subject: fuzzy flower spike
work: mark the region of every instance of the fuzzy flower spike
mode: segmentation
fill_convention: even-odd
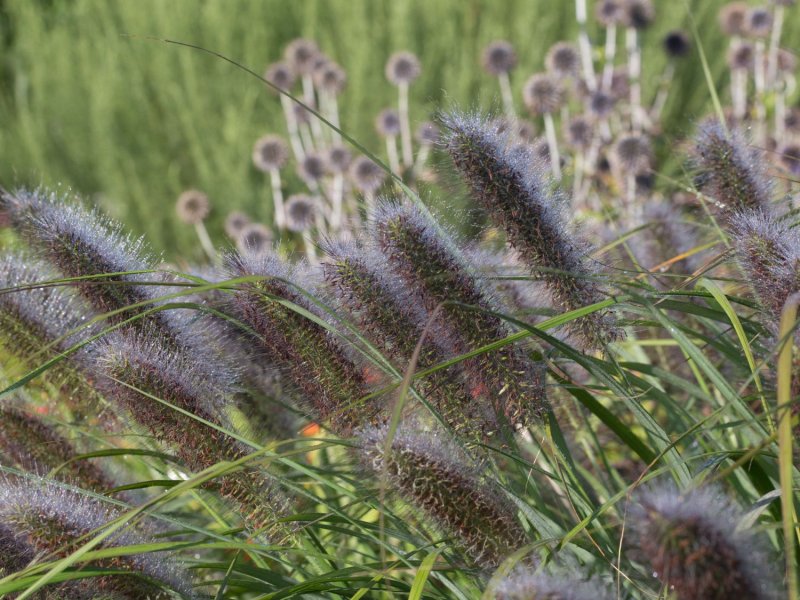
[[[566,312],[603,300],[606,296],[594,279],[595,274],[587,255],[588,245],[569,227],[562,210],[567,202],[552,190],[552,185],[545,176],[528,167],[528,157],[520,158],[506,150],[504,139],[495,132],[480,115],[451,114],[442,119],[446,130],[445,147],[476,201],[482,206],[492,220],[504,229],[509,241],[529,266],[546,284],[557,307]],[[621,335],[607,314],[594,313],[570,323],[566,329],[586,348],[600,348]]]

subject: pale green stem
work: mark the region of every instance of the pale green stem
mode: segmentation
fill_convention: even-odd
[[[408,83],[402,82],[398,85],[399,96],[399,100],[398,104],[401,128],[401,138],[403,165],[407,167],[413,165],[413,154],[409,115]],[[395,171],[400,176],[400,170]]]
[[[544,121],[546,132],[546,136],[550,157],[552,172],[554,177],[558,182],[561,178],[560,157],[558,148],[556,131],[552,115],[551,113],[543,113]]]
[[[386,136],[386,146],[389,165],[393,173],[400,175],[402,174],[398,155],[396,135]]]
[[[775,89],[777,79],[778,53],[784,18],[784,7],[779,4],[774,7],[772,30],[770,37],[768,61],[766,80],[767,89]]]
[[[587,31],[587,9],[586,0],[575,0],[576,12],[576,17],[579,27],[579,48],[582,64],[584,77],[587,83],[589,90],[593,93],[597,88],[597,84],[592,56],[591,43]]]
[[[201,245],[204,251],[213,264],[219,263],[219,257],[213,245],[203,222],[201,221],[194,224]]]
[[[270,175],[274,213],[274,220],[276,227],[280,230],[285,228],[286,220],[280,173],[278,169],[270,169]]]
[[[610,90],[612,85],[616,52],[616,45],[617,31],[616,24],[612,23],[606,29],[606,35],[604,55],[604,65],[602,81],[602,89],[606,92]]]
[[[286,95],[281,94],[280,98],[283,110],[291,145],[295,158],[299,163],[305,156],[305,152],[299,136],[297,120],[294,113],[293,102]]]
[[[512,92],[509,75],[507,72],[498,73],[498,79],[505,113],[508,119],[513,122],[516,118]]]

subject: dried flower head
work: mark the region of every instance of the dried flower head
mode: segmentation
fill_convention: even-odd
[[[633,524],[638,548],[642,559],[649,563],[657,577],[668,586],[678,600],[746,598],[756,600],[773,599],[775,578],[770,576],[773,570],[758,546],[755,536],[751,531],[739,528],[740,512],[721,494],[708,490],[697,490],[681,493],[669,489],[648,492],[640,495],[633,514]]]
[[[481,60],[484,69],[490,74],[495,76],[508,73],[517,65],[517,55],[512,45],[508,42],[504,40],[496,40],[487,45],[483,50]]]
[[[324,156],[314,151],[308,151],[298,165],[298,173],[303,180],[309,183],[315,183],[320,181],[326,174],[326,162]]]
[[[580,69],[580,56],[577,48],[574,44],[564,41],[555,43],[548,51],[545,58],[545,64],[548,72],[559,77],[575,77],[578,73]]]
[[[766,167],[761,151],[750,145],[742,133],[735,129],[728,132],[717,121],[702,123],[696,136],[693,155],[700,173],[703,192],[712,198],[725,209],[732,211],[767,207],[771,199],[771,183],[766,174]]]
[[[434,123],[430,121],[424,121],[418,126],[415,137],[421,146],[432,146],[438,143],[440,138],[440,132],[438,126]]]
[[[591,115],[597,120],[603,120],[608,118],[612,113],[618,98],[614,95],[598,90],[591,94],[589,99],[588,106]]]
[[[593,280],[594,270],[586,257],[587,245],[569,225],[563,212],[564,201],[545,175],[537,169],[532,169],[524,158],[506,152],[504,141],[487,126],[483,116],[451,114],[444,121],[448,132],[446,148],[477,202],[483,206],[489,217],[504,229],[509,241],[522,258],[547,285],[556,306],[566,310],[573,310],[604,299],[604,294]],[[597,348],[620,334],[604,315],[595,313],[589,317],[574,321],[568,330],[586,346]]]
[[[652,0],[626,0],[623,6],[623,23],[628,27],[638,29],[645,29],[652,23],[655,17],[655,7]]]
[[[496,589],[495,600],[611,600],[616,597],[601,580],[593,579],[586,580],[577,573],[544,572],[534,573],[520,570],[501,581]]]
[[[327,62],[321,67],[314,70],[314,82],[322,91],[335,96],[343,92],[347,83],[347,76],[345,71],[340,65],[331,62]]]
[[[302,38],[298,38],[290,42],[285,49],[284,56],[286,62],[294,73],[301,75],[310,75],[313,71],[315,60],[320,53],[318,46],[314,41]]]
[[[0,479],[0,520],[5,531],[2,544],[6,551],[0,558],[0,572],[6,568],[17,570],[37,554],[63,559],[86,542],[78,540],[84,536],[93,537],[121,514],[100,501],[64,488],[45,480],[11,481]],[[59,585],[56,589],[66,598],[87,597],[90,592],[104,598],[128,598],[132,600],[166,600],[174,596],[166,590],[174,590],[189,598],[194,598],[190,575],[170,557],[125,552],[119,555],[92,561],[91,565],[125,573],[102,575],[78,582]],[[153,541],[153,530],[138,524],[121,531],[101,542],[99,549],[145,546]]]
[[[375,128],[379,135],[384,137],[400,135],[401,126],[400,117],[397,111],[390,108],[388,108],[381,111],[375,119]]]
[[[295,83],[295,76],[288,64],[283,62],[277,62],[268,66],[264,74],[264,79],[283,91],[287,92],[291,90]],[[271,88],[268,89],[273,92],[276,91]]]
[[[601,25],[605,27],[621,24],[624,18],[623,0],[599,0],[595,6],[595,14],[596,18]]]
[[[761,7],[754,7],[749,9],[746,16],[744,25],[746,34],[751,37],[756,38],[765,38],[769,37],[772,27],[772,14],[769,9]]]
[[[245,213],[238,211],[234,211],[229,213],[225,221],[224,228],[227,235],[234,240],[238,239],[245,227],[251,224],[251,220]]]
[[[662,45],[667,55],[671,58],[679,58],[687,55],[690,51],[692,47],[691,39],[687,33],[682,30],[673,30],[665,35]]]
[[[249,223],[244,226],[239,234],[236,238],[236,245],[241,253],[259,255],[270,251],[272,246],[273,240],[272,231],[264,225],[260,223]]]
[[[314,198],[305,194],[293,194],[287,200],[286,207],[287,227],[290,231],[297,232],[306,231],[314,226],[316,212],[318,203]]]
[[[624,172],[637,172],[650,169],[652,160],[652,151],[650,141],[647,136],[639,134],[625,134],[616,141],[613,148],[613,156]]]
[[[350,151],[346,146],[339,144],[330,147],[327,151],[326,163],[329,171],[334,174],[341,174],[346,172],[352,161],[352,155]]]
[[[584,150],[589,147],[594,137],[594,129],[590,120],[586,116],[576,115],[566,124],[565,131],[565,137],[568,144],[574,148]]]
[[[612,74],[611,83],[609,91],[612,97],[613,97],[619,101],[624,101],[628,99],[630,94],[630,83],[629,76],[625,68],[618,67],[614,69]]]
[[[386,177],[385,171],[378,165],[370,159],[364,156],[357,156],[352,163],[349,171],[352,180],[357,189],[363,193],[374,193],[381,187]]]
[[[749,8],[746,2],[737,2],[727,4],[721,8],[718,18],[720,26],[724,33],[729,36],[740,36],[744,34],[745,28],[745,23]]]
[[[386,64],[385,70],[386,78],[394,85],[409,84],[416,80],[420,74],[421,69],[419,59],[412,52],[402,51],[391,55]]]
[[[365,465],[388,482],[404,499],[419,509],[443,530],[455,536],[459,545],[478,566],[489,569],[495,568],[506,556],[526,544],[527,536],[516,517],[516,509],[495,484],[482,476],[455,447],[430,433],[417,433],[401,429],[395,433],[387,450],[387,429],[366,429],[360,436],[362,451],[360,457]]]
[[[268,134],[258,139],[254,144],[252,156],[253,163],[258,170],[265,172],[269,172],[283,168],[288,160],[289,155],[286,143],[281,136],[272,134]]]
[[[523,88],[523,100],[526,106],[533,114],[538,115],[554,112],[561,108],[564,100],[564,89],[558,80],[554,76],[547,73],[540,73],[532,76],[528,79]]]
[[[728,64],[731,69],[749,70],[753,68],[755,61],[754,59],[755,53],[754,45],[749,42],[742,41],[730,47],[727,56],[727,60]]]
[[[210,211],[210,203],[208,197],[204,192],[193,189],[182,192],[179,196],[176,203],[176,212],[180,220],[187,224],[193,225],[204,221],[207,217]]]

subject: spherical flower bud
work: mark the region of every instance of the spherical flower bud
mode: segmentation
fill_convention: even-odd
[[[323,156],[316,152],[307,152],[298,165],[298,173],[303,180],[310,183],[319,181],[326,175],[326,162]]]
[[[304,194],[296,194],[289,197],[286,204],[287,227],[290,231],[297,232],[307,231],[314,225],[315,215],[317,208],[314,198]]]
[[[772,14],[769,9],[760,7],[755,7],[748,10],[744,25],[746,34],[751,37],[756,38],[768,38],[772,29]]]
[[[668,33],[663,40],[663,47],[667,55],[671,58],[679,58],[688,54],[691,49],[691,39],[683,30],[675,30]]]
[[[266,254],[271,248],[273,238],[271,230],[261,223],[249,223],[244,226],[236,237],[236,245],[242,253],[257,255]]]
[[[738,1],[727,4],[721,8],[718,18],[720,26],[724,33],[729,36],[740,36],[744,34],[747,15],[749,9],[747,3]]]
[[[573,77],[577,75],[580,69],[580,57],[577,49],[574,44],[567,42],[556,42],[549,50],[545,58],[545,63],[547,70],[551,73],[560,77]]]
[[[400,117],[396,110],[388,108],[381,111],[375,120],[375,127],[377,132],[384,137],[400,135],[401,126]]]
[[[483,51],[481,59],[483,68],[490,74],[495,76],[508,73],[517,65],[517,55],[512,45],[508,42],[504,40],[496,40],[487,45]]]
[[[755,61],[755,50],[753,44],[746,42],[739,42],[730,48],[727,55],[727,61],[730,68],[735,69],[749,70],[753,68]]]
[[[595,15],[599,23],[605,27],[622,23],[624,17],[623,4],[623,0],[599,0],[595,6]]]
[[[267,134],[256,141],[253,148],[252,159],[254,164],[257,169],[264,172],[268,172],[281,169],[287,162],[289,155],[287,146],[284,140],[280,136],[272,134]]]
[[[527,108],[534,114],[539,115],[554,112],[561,108],[564,100],[564,91],[559,81],[551,75],[546,73],[532,75],[525,84],[523,88],[523,100]]]
[[[326,164],[329,171],[334,174],[340,174],[346,172],[352,161],[352,154],[346,146],[339,144],[328,149],[326,159]]]
[[[638,134],[626,134],[619,138],[614,146],[613,155],[616,160],[624,172],[638,172],[651,168],[652,152],[650,141],[646,136]]]
[[[581,115],[577,115],[568,122],[565,129],[565,136],[568,144],[575,148],[584,150],[588,148],[593,138],[593,127],[589,119]]]
[[[411,84],[420,74],[420,64],[418,58],[412,53],[403,50],[392,55],[387,62],[385,70],[386,77],[392,85]]]
[[[317,45],[314,41],[302,38],[298,38],[289,43],[286,48],[284,54],[284,58],[293,72],[302,75],[312,74],[315,59],[320,53]]]
[[[290,91],[295,82],[295,76],[288,64],[281,62],[270,64],[263,75],[264,79],[283,91]],[[270,91],[274,91],[271,87]]]
[[[363,193],[373,193],[379,189],[386,177],[386,173],[378,165],[368,158],[364,156],[359,156],[354,159],[349,170],[351,178],[355,186]]]
[[[332,62],[328,62],[320,68],[314,71],[314,83],[322,90],[333,95],[337,95],[344,91],[347,81],[346,73],[342,67]]]
[[[627,0],[623,8],[623,16],[624,22],[627,27],[638,29],[645,29],[650,25],[655,17],[655,8],[652,0]]]
[[[224,228],[227,235],[234,240],[238,238],[245,227],[251,223],[250,219],[244,212],[234,211],[227,216],[225,221]]]
[[[424,146],[432,146],[439,142],[440,136],[440,132],[438,126],[434,123],[430,121],[425,121],[419,125],[416,131],[416,138],[419,143]]]

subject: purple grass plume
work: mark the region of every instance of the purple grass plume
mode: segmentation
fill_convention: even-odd
[[[585,580],[576,573],[546,572],[531,573],[523,570],[519,570],[500,582],[495,589],[494,600],[612,600],[616,597],[603,582],[595,579]]]
[[[375,217],[374,239],[394,271],[413,292],[412,298],[430,312],[440,309],[442,321],[449,330],[456,353],[463,354],[507,337],[512,332],[503,320],[488,311],[497,312],[498,308],[488,289],[452,249],[454,244],[414,207],[393,205],[385,201]],[[543,365],[528,358],[521,347],[507,345],[462,362],[470,380],[471,392],[476,399],[489,398],[498,422],[505,422],[514,427],[524,427],[540,419],[548,407],[544,386],[545,375]]]
[[[543,171],[530,168],[531,156],[508,151],[505,138],[497,134],[482,115],[451,114],[444,117],[445,146],[459,172],[467,184],[473,197],[497,225],[503,228],[510,243],[538,277],[546,283],[556,307],[564,311],[574,310],[603,300],[606,296],[595,280],[596,273],[588,256],[589,246],[570,226],[564,213],[567,203]],[[621,333],[608,313],[594,313],[567,324],[566,329],[583,347],[597,349],[620,337]]]
[[[104,529],[107,524],[121,515],[100,501],[43,480],[23,481],[0,480],[0,546],[3,550],[0,560],[0,573],[5,575],[18,571],[37,556],[50,560],[66,557]],[[167,600],[175,597],[171,590],[178,593],[184,598],[194,598],[190,574],[167,555],[141,554],[127,554],[92,561],[91,566],[122,571],[127,573],[99,576],[46,588],[63,594],[54,597],[76,599],[104,597],[132,600]],[[144,525],[125,528],[100,543],[99,549],[144,545],[152,542],[154,532]]]
[[[445,532],[453,536],[457,544],[477,566],[488,569],[495,568],[510,554],[524,546],[528,536],[516,516],[517,510],[514,505],[493,482],[483,477],[455,447],[430,432],[417,433],[399,429],[392,438],[390,449],[386,449],[387,428],[365,430],[360,436],[362,462],[378,476],[386,478],[386,483],[408,502],[420,510]]]
[[[780,578],[773,575],[771,567],[753,532],[739,527],[741,513],[731,502],[717,491],[702,489],[681,493],[669,488],[641,493],[632,514],[635,541],[641,560],[649,564],[655,574],[672,592],[677,600],[729,600],[735,598],[747,598],[753,600],[764,600],[776,598],[775,582]]]

